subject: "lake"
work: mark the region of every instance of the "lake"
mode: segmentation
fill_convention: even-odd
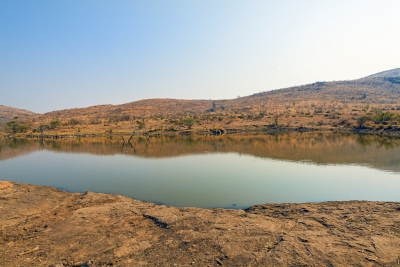
[[[400,139],[378,136],[329,133],[293,133],[289,134],[267,135],[260,134],[211,136],[168,136],[154,137],[134,136],[130,143],[123,142],[121,137],[69,139],[64,140],[8,139],[0,140],[0,180],[10,180],[16,182],[50,186],[73,192],[82,192],[89,191],[121,194],[136,199],[180,207],[185,206],[203,207],[244,208],[255,204],[270,203],[336,201],[347,200],[400,201]]]

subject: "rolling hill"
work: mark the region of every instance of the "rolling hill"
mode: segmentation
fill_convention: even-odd
[[[392,78],[396,77],[399,78],[400,76],[400,68],[390,70],[381,72],[368,76],[370,78]]]
[[[338,102],[360,104],[385,104],[392,105],[399,104],[400,96],[400,84],[390,78],[400,77],[392,75],[397,72],[389,71],[353,81],[323,82],[318,82],[311,84],[276,90],[257,93],[249,96],[228,100],[190,100],[168,99],[150,99],[137,101],[119,105],[102,105],[85,108],[71,109],[46,113],[45,116],[65,118],[76,116],[84,116],[106,118],[112,118],[113,116],[126,115],[145,117],[151,116],[186,115],[203,113],[213,111],[240,109],[245,108],[247,110],[256,106],[286,104],[291,104],[294,102]],[[375,77],[375,75],[382,75],[382,77]]]
[[[0,122],[4,122],[7,121],[12,120],[17,117],[18,119],[22,119],[32,115],[35,115],[36,113],[26,110],[23,109],[19,109],[2,105],[0,105]]]
[[[55,111],[43,114],[34,114],[27,111],[18,113],[14,110],[9,108],[11,115],[3,116],[9,119],[19,115],[23,123],[29,123],[33,128],[53,122],[55,127],[63,126],[66,132],[70,131],[99,132],[137,129],[141,125],[146,125],[147,130],[185,130],[184,119],[190,117],[195,118],[194,127],[200,129],[221,126],[226,127],[258,127],[272,124],[298,127],[323,126],[354,125],[359,117],[365,115],[371,115],[378,112],[392,112],[396,116],[400,111],[400,68],[371,75],[360,79],[345,81],[322,82],[257,93],[249,96],[226,100],[191,100],[169,99],[148,99],[117,105],[101,105],[84,108],[78,108]]]

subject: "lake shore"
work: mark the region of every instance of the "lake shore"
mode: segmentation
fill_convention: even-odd
[[[387,202],[353,201],[294,204],[270,204],[256,205],[244,210],[185,208],[178,208],[139,201],[119,195],[87,192],[83,194],[67,192],[48,187],[0,181],[0,260],[5,266],[196,266],[397,266],[400,262],[400,203]]]
[[[151,131],[141,130],[121,129],[110,132],[90,131],[91,130],[80,132],[70,132],[48,131],[44,134],[36,133],[24,133],[12,134],[4,132],[0,133],[0,138],[38,138],[51,139],[74,138],[102,137],[123,136],[127,137],[126,141],[128,141],[130,136],[163,136],[186,135],[211,135],[234,134],[247,134],[258,133],[271,134],[290,133],[313,132],[353,133],[358,134],[389,136],[400,137],[400,127],[396,126],[375,128],[334,127],[332,126],[316,127],[292,127],[268,125],[261,126],[259,125],[251,125],[253,126],[239,127],[232,127],[234,128],[225,127],[209,129],[199,129],[183,130],[185,129],[170,131],[166,130],[162,131]]]

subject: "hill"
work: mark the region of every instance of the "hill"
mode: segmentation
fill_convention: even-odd
[[[156,132],[163,131],[181,131],[187,129],[203,130],[214,128],[244,129],[265,127],[269,125],[292,127],[355,127],[359,122],[359,117],[368,116],[369,122],[374,117],[386,114],[389,118],[379,118],[375,120],[380,122],[389,120],[394,123],[400,119],[400,69],[394,69],[355,80],[345,81],[322,82],[257,93],[249,96],[226,100],[190,100],[168,99],[150,99],[137,101],[119,105],[104,105],[55,111],[26,117],[22,121],[31,125],[32,130],[38,129],[55,130],[58,134],[77,133],[131,132],[133,130],[143,130]]]
[[[370,78],[387,78],[400,77],[400,68],[390,70],[381,72],[368,76]]]
[[[37,114],[33,112],[27,110],[10,107],[2,105],[0,105],[0,122],[4,122],[7,121],[12,120],[17,117],[17,118],[22,119],[32,115],[33,115]]]

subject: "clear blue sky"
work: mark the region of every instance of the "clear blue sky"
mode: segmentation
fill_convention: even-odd
[[[0,0],[0,104],[40,112],[102,104],[119,104],[147,98],[224,99],[275,89],[321,81],[353,79],[389,69],[400,67],[400,0],[281,0],[277,1],[211,0],[144,0],[140,1],[116,0],[71,0],[65,1],[43,0]]]

